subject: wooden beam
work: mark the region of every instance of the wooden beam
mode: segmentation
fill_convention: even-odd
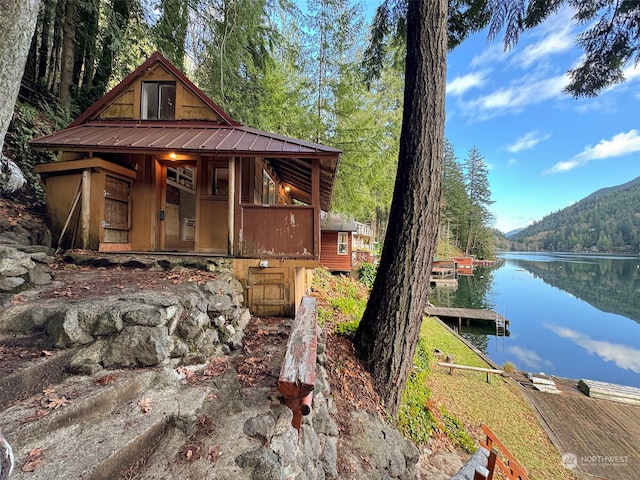
[[[81,232],[81,244],[83,249],[90,249],[90,229],[91,207],[91,168],[85,168],[82,173],[82,183],[81,206],[80,224]],[[92,213],[97,214],[97,211]]]
[[[228,167],[228,215],[227,219],[228,225],[228,251],[229,255],[234,256],[234,250],[235,217],[236,197],[236,158],[232,156],[229,158]]]
[[[320,220],[321,207],[320,200],[320,182],[319,159],[315,158],[312,161],[312,204],[314,208],[314,230],[313,234],[314,244],[314,258],[319,258],[320,252],[320,237],[321,239]]]
[[[304,400],[314,389],[316,376],[315,372],[316,366],[317,344],[317,319],[315,298],[306,296],[302,300],[295,317],[291,330],[282,364],[278,381],[278,389],[285,398],[285,402],[293,411],[292,425],[299,430],[300,426]]]

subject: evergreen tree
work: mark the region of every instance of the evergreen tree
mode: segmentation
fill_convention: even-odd
[[[449,141],[445,139],[444,147],[443,168],[442,182],[441,229],[441,239],[443,231],[447,242],[460,247],[462,235],[467,233],[467,213],[470,209],[470,205],[469,198],[466,191],[463,172],[455,154],[453,146]]]
[[[467,215],[467,234],[465,248],[465,255],[469,255],[476,252],[473,251],[480,246],[479,237],[490,223],[492,218],[489,208],[492,203],[488,175],[488,169],[485,161],[477,148],[473,147],[469,152],[464,164],[465,176],[465,185],[470,205]]]

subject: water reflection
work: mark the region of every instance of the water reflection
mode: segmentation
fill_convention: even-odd
[[[505,350],[516,358],[518,364],[526,366],[533,370],[537,370],[547,368],[554,366],[552,362],[543,358],[533,350],[528,349],[515,345],[510,346]]]
[[[505,256],[512,262],[545,282],[587,302],[599,310],[618,314],[634,320],[640,323],[640,257],[620,257],[599,255],[587,256],[578,256],[570,254],[558,254],[535,257],[530,256],[526,257],[512,254]]]
[[[640,274],[640,256],[618,256],[541,253],[507,253],[500,256],[504,259],[493,268],[477,268],[473,277],[458,277],[458,289],[431,289],[429,298],[436,306],[491,309],[509,319],[511,336],[496,337],[494,329],[472,329],[462,324],[462,335],[499,365],[510,361],[523,370],[536,371],[567,378],[583,378],[640,387]]]
[[[613,361],[617,366],[626,370],[630,370],[636,373],[640,373],[640,350],[621,344],[611,342],[593,339],[583,334],[568,328],[555,325],[544,325],[549,329],[561,337],[572,341],[579,346],[585,349],[591,355],[595,354],[607,362]]]

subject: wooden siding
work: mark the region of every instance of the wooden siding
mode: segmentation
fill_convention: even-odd
[[[323,231],[321,235],[321,240],[320,265],[332,271],[339,271],[346,272],[351,271],[351,232],[339,232],[342,233],[348,233],[348,255],[338,255],[337,251],[338,243],[338,231]]]
[[[227,253],[228,245],[228,203],[227,199],[203,198],[200,204],[200,215],[197,221],[199,236],[199,250],[204,251]]]
[[[140,110],[142,82],[169,81],[176,81],[176,101],[175,120],[202,120],[216,122],[222,122],[221,118],[207,105],[190,92],[175,76],[166,70],[161,65],[156,64],[149,73],[138,79],[122,94],[100,112],[98,119],[102,120],[125,119],[140,120]]]
[[[117,99],[100,114],[100,119],[132,119],[140,116],[138,111],[138,115],[134,112],[135,96],[135,92],[133,86],[116,98]],[[139,82],[135,84],[140,89],[140,84]]]
[[[246,257],[259,257],[318,258],[319,252],[314,252],[314,208],[305,206],[279,206],[241,205],[241,231],[238,237],[240,242],[240,255]]]

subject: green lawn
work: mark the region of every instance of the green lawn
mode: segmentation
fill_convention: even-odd
[[[431,391],[430,403],[438,408],[443,407],[461,421],[473,438],[477,441],[485,438],[479,426],[484,423],[491,429],[525,468],[531,479],[575,480],[579,478],[561,465],[561,456],[550,441],[540,425],[534,412],[519,392],[519,387],[497,375],[490,375],[490,383],[486,383],[486,373],[456,370],[452,376],[448,374],[449,369],[437,366],[435,357],[433,353],[435,349],[453,356],[456,364],[484,367],[489,367],[484,360],[470,349],[445,327],[433,318],[427,318],[423,323],[421,334],[430,356],[430,372],[426,380],[427,386]]]

